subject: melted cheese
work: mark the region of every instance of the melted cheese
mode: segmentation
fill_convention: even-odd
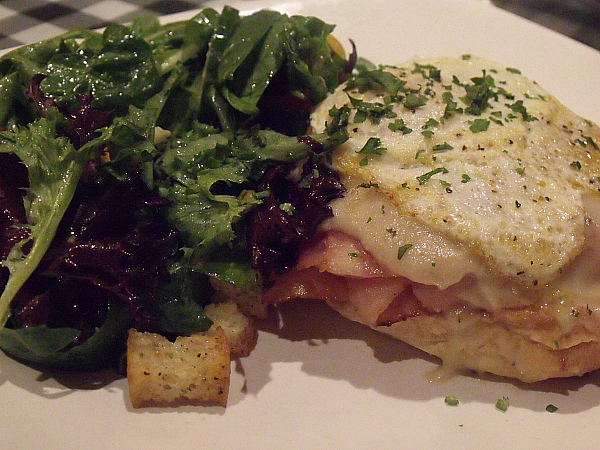
[[[399,224],[394,245],[409,244],[414,245],[400,262],[396,252],[378,253],[380,263],[389,268],[406,263],[402,274],[417,282],[444,288],[484,265],[489,277],[498,277],[512,289],[539,289],[552,283],[584,249],[586,213],[582,198],[584,194],[598,195],[600,171],[600,128],[578,117],[540,87],[515,71],[475,58],[467,60],[446,58],[407,63],[404,68],[385,69],[406,82],[405,88],[414,89],[396,101],[384,92],[339,89],[314,111],[312,124],[317,131],[324,130],[332,106],[351,108],[348,130],[351,138],[335,152],[333,163],[348,188],[377,184],[376,190],[390,201]],[[466,86],[475,86],[474,77],[491,76],[493,94],[480,115],[467,113]],[[350,98],[371,104],[392,104],[392,117],[356,121],[356,108]],[[350,234],[358,237],[363,246],[373,235],[365,221],[377,214],[374,210],[369,216],[353,217],[354,229]],[[380,139],[381,154],[360,152],[372,136]],[[424,104],[410,109],[405,105],[408,94],[420,96]],[[461,256],[453,264],[456,274],[444,269],[445,256]],[[400,119],[411,132],[393,131],[389,126]],[[444,117],[449,95],[461,111],[454,111]],[[433,67],[441,72],[438,81],[428,70]],[[346,218],[326,227],[345,227]],[[355,194],[351,193],[339,203],[352,201]],[[480,131],[476,126],[486,122],[488,130]],[[501,294],[494,301],[504,306]],[[392,221],[380,226],[393,229]]]

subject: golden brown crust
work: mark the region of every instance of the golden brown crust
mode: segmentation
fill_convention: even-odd
[[[222,327],[230,347],[231,359],[248,356],[255,346],[257,341],[258,335],[256,328],[251,318],[244,315],[240,310],[237,304],[233,303],[218,303],[209,305],[204,309],[204,314],[213,321],[213,327]]]
[[[451,368],[472,370],[479,373],[488,373],[517,379],[528,383],[553,378],[580,376],[600,368],[600,343],[596,340],[586,340],[590,337],[583,329],[579,332],[584,334],[578,344],[565,348],[545,345],[511,329],[482,312],[473,312],[468,314],[450,315],[434,315],[413,317],[389,326],[374,326],[373,329],[382,332],[438,357]],[[349,319],[356,320],[351,306],[331,303],[332,307]]]
[[[236,303],[241,311],[248,316],[263,318],[267,318],[267,307],[261,299],[261,292],[244,289],[226,281],[211,277],[210,280],[211,284],[216,291],[213,298],[213,303],[227,303],[231,302]]]

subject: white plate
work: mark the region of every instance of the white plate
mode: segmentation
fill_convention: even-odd
[[[115,380],[109,375],[43,374],[13,361],[0,352],[0,448],[115,449],[216,448],[271,449],[294,448],[479,448],[596,448],[600,408],[600,372],[578,379],[546,382],[528,385],[492,378],[485,379],[457,376],[439,381],[438,361],[418,351],[342,319],[319,303],[303,302],[283,306],[280,316],[262,324],[257,348],[250,357],[234,362],[229,407],[132,410],[125,380]],[[400,62],[416,55],[425,56],[476,54],[517,68],[546,87],[573,110],[600,124],[600,53],[564,37],[481,2],[436,0],[389,1],[385,0],[269,1],[231,3],[244,11],[268,6],[292,14],[312,14],[338,25],[335,33],[343,41],[354,39],[361,55],[382,63]],[[494,409],[497,398],[509,397],[511,407],[504,413]],[[458,395],[461,404],[453,408],[444,404],[445,395]],[[553,415],[544,410],[549,403],[560,408]]]

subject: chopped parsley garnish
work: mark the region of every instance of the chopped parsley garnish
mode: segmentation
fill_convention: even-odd
[[[497,89],[497,93],[504,96],[505,98],[509,100],[513,100],[514,99],[514,95],[510,93],[503,88],[502,87],[498,87]]]
[[[574,161],[570,163],[570,165],[572,168],[577,170],[580,171],[582,167],[581,163],[578,161]]]
[[[582,135],[582,136],[585,140],[585,146],[590,145],[596,150],[599,150],[600,152],[600,148],[598,145],[591,137]]]
[[[436,67],[432,65],[423,65],[416,63],[412,73],[417,73],[421,74],[425,78],[430,79],[437,82],[441,82],[441,70]]]
[[[431,138],[434,134],[433,131],[429,130],[425,130],[421,132],[422,135],[427,138]]]
[[[405,99],[404,104],[405,107],[410,110],[414,110],[419,107],[425,105],[427,101],[427,97],[423,95],[417,94],[408,94]]]
[[[363,101],[349,96],[352,105],[356,110],[354,119],[354,123],[363,123],[367,118],[374,124],[378,124],[382,118],[393,118],[398,117],[396,113],[392,111],[392,104],[385,104],[377,102],[372,103]]]
[[[354,258],[359,257],[359,254],[357,253],[351,252],[353,253],[348,253],[348,255],[350,258]]]
[[[401,119],[396,119],[395,121],[388,124],[388,128],[392,131],[396,132],[397,131],[401,131],[403,135],[411,133],[413,131],[411,128],[407,127],[403,119],[399,118]]]
[[[540,94],[541,95],[535,96],[533,96],[527,93],[524,94],[525,98],[530,99],[538,99],[543,101],[547,101],[545,96]]]
[[[497,409],[503,412],[506,412],[509,406],[509,401],[508,397],[503,397],[500,399],[498,399],[495,405],[496,409]]]
[[[296,211],[294,207],[291,203],[283,203],[279,205],[279,207],[280,209],[289,215],[293,215]]]
[[[506,104],[506,106],[510,108],[512,111],[521,115],[524,121],[529,122],[540,120],[538,118],[528,113],[524,105],[522,100],[519,100],[512,104]]]
[[[454,100],[452,92],[444,92],[442,95],[442,101],[446,105],[443,118],[447,119],[450,118],[453,112],[463,113],[463,109],[458,107],[458,103]]]
[[[410,244],[406,244],[398,248],[397,259],[400,260],[401,260],[406,253],[414,245]]]
[[[472,180],[470,176],[466,174],[462,174],[461,181],[461,183],[466,183]]]
[[[517,74],[521,74],[521,71],[518,69],[510,67],[507,67],[506,70],[507,71],[511,73]]]
[[[326,124],[325,130],[328,135],[341,143],[348,139],[348,132],[346,128],[348,124],[351,110],[348,106],[343,106],[340,108],[334,107],[329,110],[329,116],[333,119]]]
[[[545,409],[546,409],[547,412],[552,413],[556,412],[558,409],[559,408],[552,404],[548,404]]]
[[[369,183],[362,183],[357,186],[357,187],[362,188],[370,188],[374,187],[377,188],[380,186],[376,183],[374,183],[370,181]]]
[[[376,137],[370,137],[365,144],[357,153],[370,155],[373,154],[378,155],[382,155],[387,149],[381,146],[381,140]]]
[[[477,118],[479,119],[475,119],[469,129],[474,133],[484,132],[487,131],[490,123],[490,119],[485,119]]]
[[[453,149],[453,146],[452,146],[446,142],[442,143],[444,144],[438,144],[433,146],[432,151],[437,153],[449,151]]]
[[[488,102],[492,99],[497,99],[497,94],[492,90],[495,86],[494,79],[483,70],[483,75],[480,77],[474,77],[470,79],[472,83],[464,86],[466,93],[467,94],[460,99],[468,106],[465,110],[466,113],[478,116],[481,115],[484,110],[490,106]]]
[[[379,69],[372,70],[363,70],[354,75],[348,80],[346,90],[357,89],[361,92],[372,90],[378,91],[383,90],[388,92],[391,94],[396,94],[403,90],[406,81],[400,79],[390,72]]]
[[[438,127],[440,122],[432,118],[429,118],[422,128],[426,129],[429,128],[433,128]]]
[[[455,395],[447,395],[444,400],[447,405],[454,406],[458,406],[459,404],[459,400],[457,396]]]
[[[431,177],[435,175],[440,173],[444,173],[445,174],[449,172],[445,167],[439,167],[437,168],[432,170],[424,174],[417,177],[416,177],[419,182],[419,185],[423,185],[427,183]]]

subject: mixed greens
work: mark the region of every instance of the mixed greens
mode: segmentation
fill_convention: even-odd
[[[0,59],[0,347],[17,358],[50,366],[87,368],[104,364],[117,354],[127,327],[173,335],[209,329],[212,322],[202,314],[214,291],[211,278],[247,291],[259,292],[274,272],[295,263],[296,249],[330,212],[326,204],[344,190],[326,162],[330,150],[347,138],[338,126],[321,135],[305,136],[310,110],[348,76],[352,63],[332,51],[326,40],[333,27],[316,18],[284,15],[273,11],[260,11],[246,17],[228,6],[220,12],[207,8],[190,20],[163,25],[153,18],[142,17],[129,26],[111,25],[102,33],[82,29],[12,51]]]

